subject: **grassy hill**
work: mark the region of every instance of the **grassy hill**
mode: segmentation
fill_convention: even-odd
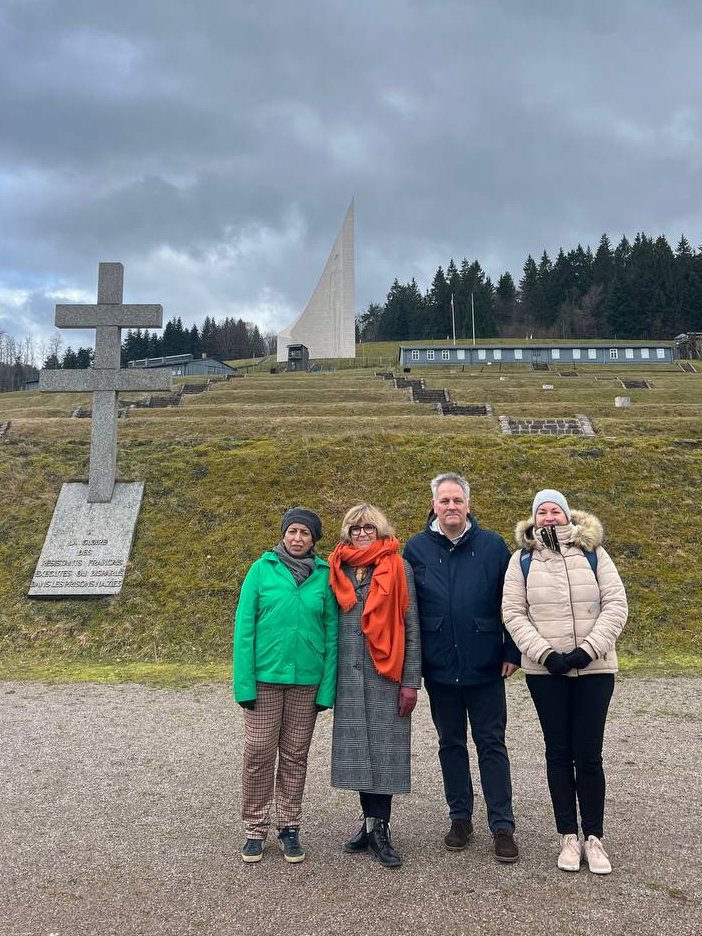
[[[86,479],[90,421],[69,417],[78,404],[90,406],[89,395],[24,393],[0,394],[0,423],[10,419],[10,429],[0,441],[0,673],[77,668],[94,674],[93,665],[176,663],[224,670],[229,659],[233,610],[242,578],[251,562],[278,539],[278,524],[284,509],[299,502],[319,510],[326,528],[319,552],[333,548],[343,512],[353,503],[369,499],[387,511],[402,541],[422,526],[429,506],[429,478],[442,470],[459,470],[471,480],[475,516],[511,541],[514,523],[527,516],[534,491],[547,485],[563,489],[572,505],[594,511],[606,525],[606,543],[626,582],[631,604],[630,623],[619,644],[627,667],[687,668],[702,665],[702,582],[694,524],[702,475],[702,375],[659,366],[581,369],[577,379],[527,369],[412,369],[431,387],[448,387],[456,402],[491,403],[494,415],[486,417],[441,417],[429,406],[410,403],[409,395],[364,367],[309,374],[270,374],[270,368],[214,385],[210,392],[185,397],[178,409],[132,409],[119,426],[118,478],[145,480],[145,495],[124,587],[118,597],[95,599],[36,600],[25,597],[62,482]],[[573,416],[580,412],[592,418],[596,438],[525,438],[500,435],[497,416]],[[647,378],[652,389],[624,390],[613,377]],[[630,409],[614,408],[616,395],[631,396]]]

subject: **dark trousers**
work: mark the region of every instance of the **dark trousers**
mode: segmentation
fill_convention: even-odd
[[[364,817],[383,819],[389,822],[391,812],[392,798],[391,794],[368,793],[362,791],[359,793],[361,806]]]
[[[577,808],[579,804],[582,831],[585,836],[602,837],[605,799],[605,777],[602,764],[602,748],[606,717],[614,686],[614,674],[594,674],[575,677],[543,675],[526,675],[526,681],[537,711],[544,735],[548,782],[558,833],[563,834],[578,833]]]
[[[515,826],[512,808],[512,792],[509,761],[505,743],[506,715],[506,700],[504,679],[492,682],[467,686],[457,686],[424,681],[429,697],[431,713],[439,738],[439,757],[443,778],[445,794],[451,819],[471,819],[473,814],[474,794],[467,745],[467,721],[470,721],[471,734],[476,747],[482,788],[487,808],[488,823],[492,832],[502,829],[513,831]]]

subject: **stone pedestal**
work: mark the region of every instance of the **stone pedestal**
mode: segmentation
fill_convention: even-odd
[[[143,494],[143,482],[115,482],[111,500],[106,502],[91,502],[88,497],[89,485],[82,483],[67,483],[62,486],[53,516],[28,594],[31,597],[62,597],[111,595],[119,593],[122,586]]]
[[[615,407],[630,407],[630,397],[624,396],[616,396],[615,399]]]

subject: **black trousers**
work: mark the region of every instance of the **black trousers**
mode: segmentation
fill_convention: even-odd
[[[602,751],[605,722],[614,686],[614,674],[584,674],[577,677],[542,675],[526,675],[526,682],[534,702],[544,735],[548,784],[558,832],[564,834],[578,833],[577,807],[579,806],[581,827],[584,835],[602,837],[605,799],[605,778],[602,761]]]
[[[430,703],[431,714],[439,738],[439,756],[450,819],[471,819],[473,815],[474,793],[467,743],[467,727],[469,721],[472,737],[478,753],[478,764],[486,807],[489,827],[493,833],[500,830],[514,831],[515,823],[512,808],[512,792],[510,766],[505,741],[507,711],[504,679],[499,678],[490,682],[466,686],[458,686],[425,681]]]
[[[392,794],[386,794],[370,793],[361,791],[359,794],[360,798],[361,807],[364,817],[383,819],[389,822],[391,812],[392,798]]]

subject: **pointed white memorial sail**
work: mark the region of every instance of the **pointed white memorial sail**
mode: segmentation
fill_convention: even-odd
[[[308,348],[310,359],[331,358],[355,358],[355,277],[354,254],[354,203],[352,199],[340,230],[316,288],[305,308],[296,320],[278,334],[277,349],[277,362],[283,362],[288,360],[288,346],[292,344],[303,344]]]

